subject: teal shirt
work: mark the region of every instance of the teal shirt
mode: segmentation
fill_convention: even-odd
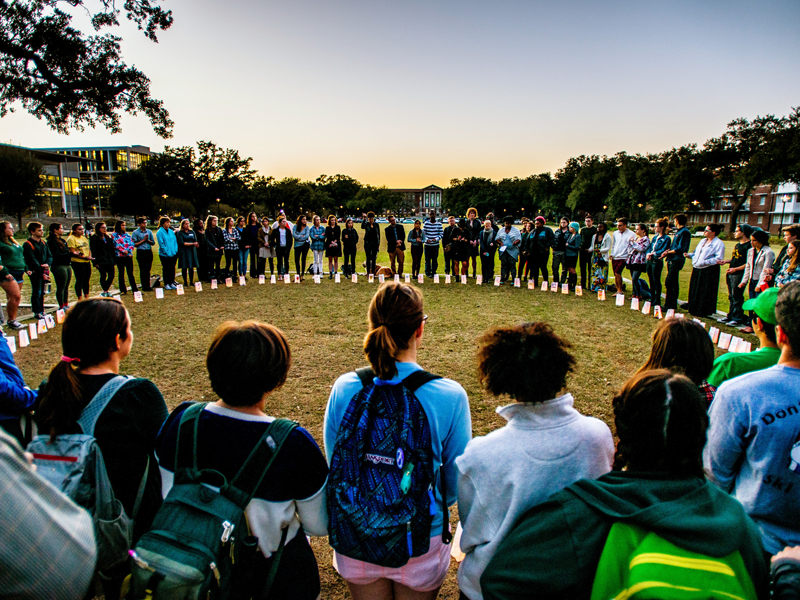
[[[26,271],[26,266],[23,254],[23,249],[21,245],[17,245],[12,243],[0,242],[0,259],[5,267],[13,271]]]

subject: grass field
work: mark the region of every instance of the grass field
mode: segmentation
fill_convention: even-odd
[[[213,330],[224,320],[258,319],[269,322],[284,330],[293,352],[293,363],[286,385],[267,400],[268,413],[299,420],[322,446],[322,422],[329,391],[338,375],[366,364],[361,348],[366,326],[366,308],[378,285],[361,278],[357,285],[345,280],[339,285],[326,278],[317,286],[308,277],[303,284],[260,285],[248,279],[246,286],[211,290],[207,284],[201,294],[189,288],[183,298],[170,291],[162,301],[147,293],[143,303],[134,303],[132,294],[122,297],[130,312],[135,339],[132,352],[122,365],[122,372],[151,379],[160,388],[170,409],[187,400],[215,400],[204,367],[204,358]],[[567,382],[580,412],[600,418],[613,427],[610,402],[616,390],[646,360],[656,319],[615,305],[613,301],[599,302],[594,294],[580,297],[488,285],[433,284],[427,279],[421,287],[429,317],[419,361],[424,368],[460,382],[470,397],[474,436],[482,435],[504,424],[494,410],[510,400],[486,395],[478,384],[475,364],[476,340],[482,332],[493,325],[533,321],[549,321],[558,334],[572,342],[578,365]],[[60,328],[18,351],[15,357],[29,385],[36,386],[60,357]],[[346,587],[331,566],[331,552],[325,538],[315,538],[313,544],[320,567],[324,599],[348,598]],[[440,598],[458,598],[454,562]],[[388,264],[383,252],[378,263]],[[94,276],[93,292],[100,291]],[[364,260],[361,252],[357,264]]]

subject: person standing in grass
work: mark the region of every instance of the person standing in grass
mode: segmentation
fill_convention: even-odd
[[[421,221],[418,219],[414,222],[413,227],[409,233],[407,240],[410,245],[410,249],[412,260],[412,277],[417,278],[420,272],[425,239],[425,235]]]
[[[312,221],[313,225],[310,229],[310,243],[313,256],[313,274],[321,276],[323,272],[323,260],[325,248],[325,228],[321,226],[321,219],[318,215],[314,215]]]
[[[300,277],[300,280],[303,281],[306,268],[306,259],[310,246],[310,229],[307,224],[307,220],[306,216],[301,214],[297,219],[292,234],[294,241],[294,248],[296,272]]]
[[[223,234],[224,244],[225,266],[225,277],[237,277],[239,256],[239,247],[240,235],[239,230],[235,227],[235,223],[233,217],[226,217],[224,224]]]
[[[586,289],[587,283],[591,284],[591,278],[593,269],[592,265],[593,247],[593,239],[597,232],[597,228],[593,224],[593,218],[587,214],[584,220],[585,226],[580,229],[581,240],[580,263],[580,281],[582,289]]]
[[[431,210],[429,219],[424,223],[423,228],[425,235],[424,247],[425,259],[425,274],[432,279],[438,270],[439,245],[443,235],[442,223],[436,221],[436,212]]]
[[[176,239],[178,246],[179,267],[181,271],[184,286],[194,285],[194,270],[199,267],[197,252],[199,245],[195,233],[190,227],[190,223],[188,219],[182,219],[179,230],[176,234]]]
[[[343,271],[346,277],[352,276],[356,272],[355,259],[359,237],[358,233],[355,229],[353,219],[347,218],[344,229],[342,233],[342,240],[344,260]]]
[[[565,251],[565,257],[564,264],[568,274],[568,284],[570,290],[574,290],[578,282],[577,271],[577,267],[581,249],[581,239],[579,225],[576,221],[569,224],[569,235],[566,242]]]
[[[623,273],[631,253],[631,244],[635,238],[635,234],[628,229],[628,220],[624,218],[617,219],[617,231],[613,233],[612,242],[612,248],[610,252],[612,269],[615,279],[616,293],[620,294],[624,293]]]
[[[115,258],[116,250],[114,242],[112,238],[107,232],[107,227],[105,222],[99,221],[95,227],[94,232],[90,239],[91,253],[94,264],[98,270],[100,275],[100,283],[102,290],[101,297],[111,297],[109,290],[113,282],[115,273]]]
[[[484,222],[484,228],[481,233],[479,239],[479,245],[481,258],[482,276],[483,281],[489,282],[494,278],[495,256],[497,248],[496,239],[497,232],[495,231],[491,220],[487,219]]]
[[[569,220],[565,217],[561,217],[559,224],[559,228],[555,231],[552,244],[553,248],[553,257],[552,268],[554,280],[561,283],[566,283],[568,272],[565,265],[566,249],[566,244],[569,237]],[[562,274],[559,277],[559,268]]]
[[[535,241],[533,234],[534,223],[529,221],[523,225],[521,233],[520,254],[520,258],[517,275],[523,282],[527,280],[530,274],[532,264],[534,260],[534,250],[533,248]]]
[[[240,275],[246,274],[247,270],[248,256],[250,267],[250,278],[257,278],[259,274],[258,267],[258,233],[261,227],[258,217],[255,212],[250,212],[247,217],[247,221],[241,232],[241,245],[242,249],[240,253]]]
[[[791,241],[798,241],[798,236],[800,236],[800,224],[793,224],[782,229],[783,237],[785,245],[778,254],[773,264],[772,268],[768,270],[766,281],[771,281],[776,273],[780,272],[787,259],[788,247]]]
[[[72,225],[71,235],[67,239],[67,245],[73,254],[71,261],[72,269],[75,276],[75,290],[78,301],[88,297],[89,292],[92,263],[92,254],[89,240],[84,233],[84,226],[78,222]]]
[[[685,264],[685,256],[689,249],[691,240],[691,235],[686,225],[688,217],[684,214],[678,214],[674,216],[674,224],[677,231],[674,236],[670,245],[670,249],[666,251],[667,267],[667,275],[665,279],[665,285],[666,295],[664,308],[668,310],[670,309],[677,310],[677,304],[680,288],[680,272],[683,268]]]
[[[514,227],[513,223],[514,219],[511,215],[504,218],[504,228],[499,230],[496,236],[496,243],[499,249],[501,266],[501,284],[506,282],[510,276],[513,278],[516,271],[515,267],[519,253],[519,247],[521,243],[521,235],[518,229]]]
[[[324,428],[325,448],[331,470],[327,492],[332,545],[338,529],[333,508],[347,501],[346,487],[331,482],[343,482],[340,476],[349,474],[344,463],[353,464],[339,449],[353,430],[350,426],[353,413],[365,404],[359,398],[385,399],[382,405],[387,412],[395,409],[388,403],[404,392],[395,386],[401,384],[411,392],[424,412],[428,428],[419,426],[419,415],[414,420],[414,441],[418,443],[413,453],[405,435],[382,452],[377,451],[363,462],[363,469],[379,480],[387,472],[381,468],[390,462],[395,469],[403,467],[403,481],[423,473],[424,464],[414,465],[415,457],[426,455],[431,459],[433,472],[431,487],[426,489],[400,488],[403,496],[411,490],[426,502],[415,514],[427,515],[429,526],[417,537],[411,535],[411,521],[408,522],[408,537],[392,547],[408,559],[402,567],[381,566],[350,556],[335,548],[333,566],[345,580],[353,598],[376,600],[433,600],[447,575],[450,563],[449,524],[448,509],[457,501],[457,473],[455,461],[463,452],[472,435],[469,403],[466,393],[457,382],[425,373],[417,363],[418,351],[422,344],[427,317],[424,313],[422,294],[417,288],[403,283],[387,282],[375,293],[368,310],[369,329],[364,340],[364,353],[371,367],[370,371],[351,372],[339,377],[333,386],[325,413]],[[372,539],[347,539],[357,545],[348,554],[370,554],[373,547]],[[367,511],[364,505],[356,503],[355,509]],[[368,514],[385,515],[380,510]]]
[[[718,236],[722,229],[722,225],[713,223],[705,228],[704,237],[692,253],[685,253],[684,257],[692,259],[692,273],[690,281],[687,309],[695,317],[706,317],[715,313],[718,299],[720,266],[724,259],[725,247],[724,243]]]
[[[582,415],[575,409],[573,396],[566,391],[567,377],[576,365],[571,344],[561,338],[546,323],[526,323],[521,325],[494,328],[483,334],[478,353],[479,380],[493,396],[508,396],[517,401],[495,411],[508,422],[505,426],[482,437],[473,438],[456,462],[458,473],[458,505],[462,531],[460,549],[466,555],[459,567],[458,582],[462,595],[468,600],[482,600],[480,577],[496,551],[521,514],[579,479],[595,479],[611,470],[614,457],[614,441],[608,426],[600,420]]]
[[[264,443],[265,435],[276,418],[265,413],[274,409],[270,396],[286,382],[291,363],[291,352],[284,334],[272,325],[253,321],[237,322],[229,321],[222,324],[213,336],[205,361],[212,389],[220,399],[215,402],[204,403],[185,402],[175,409],[161,428],[156,445],[164,497],[172,489],[175,479],[175,462],[181,418],[187,410],[200,410],[197,424],[196,457],[198,468],[214,470],[231,482],[256,446]],[[283,547],[268,596],[269,600],[315,600],[320,595],[320,580],[316,559],[306,536],[327,536],[327,518],[325,483],[328,470],[324,455],[308,431],[298,426],[291,430],[245,509],[250,533],[257,541],[259,550],[252,559],[253,589],[247,591],[245,598],[260,598],[279,547]]]
[[[137,229],[131,233],[131,238],[136,251],[136,257],[139,267],[139,281],[141,285],[142,291],[147,292],[151,291],[150,276],[153,260],[153,248],[156,244],[154,235],[147,227],[147,220],[144,216],[137,219]]]
[[[651,248],[647,225],[643,223],[638,223],[635,228],[635,237],[630,242],[628,257],[628,268],[631,274],[633,297],[643,300],[650,300],[650,294],[640,279],[642,274],[646,269],[646,257]]]
[[[799,259],[798,248],[800,244],[797,240],[791,240],[786,247],[786,258],[780,271],[775,279],[776,285],[779,288],[793,281],[800,279],[800,270],[798,270]]]
[[[205,222],[205,230],[206,252],[209,263],[209,275],[210,279],[219,281],[222,275],[221,268],[221,262],[224,251],[225,242],[222,230],[218,225],[218,218],[213,215],[208,215]]]
[[[721,322],[736,326],[748,323],[742,308],[744,301],[744,289],[738,286],[742,281],[747,262],[748,251],[751,247],[750,237],[755,228],[745,224],[738,224],[733,235],[737,242],[730,258],[721,263],[729,265],[726,275],[726,281],[729,297],[729,308],[728,315]]]
[[[608,232],[606,223],[600,222],[597,227],[597,231],[592,241],[593,252],[592,259],[592,265],[593,269],[592,274],[591,287],[592,291],[605,291],[608,285],[609,255],[612,244],[612,237]]]
[[[23,252],[28,274],[31,281],[31,308],[37,319],[44,319],[44,300],[45,284],[50,281],[50,265],[52,257],[46,244],[43,240],[43,228],[40,222],[30,222],[27,227],[30,237],[23,245]]]
[[[24,282],[23,275],[27,270],[23,250],[14,237],[13,223],[3,221],[0,225],[0,261],[7,271],[2,282],[2,286],[7,296],[8,325],[13,329],[17,330],[25,328],[17,319],[22,287]]]
[[[168,290],[172,290],[176,289],[175,273],[175,268],[177,260],[178,248],[177,239],[173,230],[170,226],[171,222],[170,218],[165,216],[160,218],[157,236],[159,247],[159,255],[162,266],[162,272],[164,289]]]
[[[655,227],[656,234],[652,241],[652,245],[646,256],[647,260],[646,264],[646,268],[651,291],[651,299],[653,306],[661,306],[662,300],[662,289],[661,276],[663,269],[665,253],[669,250],[671,243],[671,238],[667,235],[668,221],[665,217],[657,220]]]
[[[292,227],[289,221],[281,211],[276,221],[272,226],[272,244],[275,249],[277,257],[278,275],[285,275],[289,273],[289,258],[293,244],[293,234]]]
[[[261,226],[257,233],[258,258],[257,273],[258,276],[265,275],[265,271],[267,260],[269,261],[270,275],[274,274],[274,261],[276,254],[273,240],[271,236],[272,229],[270,226],[270,221],[268,217],[264,216],[261,222]]]
[[[69,304],[69,287],[72,277],[71,260],[73,254],[63,238],[63,226],[59,223],[52,223],[49,228],[50,233],[47,239],[47,245],[52,257],[51,271],[56,283],[56,298],[59,309],[66,309]]]
[[[126,232],[126,222],[118,220],[115,224],[113,237],[116,249],[116,261],[119,273],[119,286],[121,295],[127,293],[125,281],[125,272],[127,269],[128,278],[133,292],[139,291],[134,277],[133,266],[133,253],[134,245],[131,235]]]
[[[477,258],[480,253],[480,246],[479,239],[484,226],[482,221],[478,218],[478,212],[476,208],[470,207],[467,211],[468,228],[471,236],[470,247],[470,254],[472,266],[472,279],[476,278],[477,270]]]
[[[380,227],[375,221],[375,214],[371,211],[364,216],[361,225],[361,229],[364,230],[364,248],[366,256],[366,268],[367,274],[375,274],[377,267],[376,261],[380,243],[381,236],[380,231]]]
[[[391,264],[390,267],[393,273],[396,273],[402,276],[404,271],[405,249],[405,230],[402,224],[397,223],[395,215],[389,215],[389,225],[385,228],[384,233],[387,243],[387,251],[389,255]]]
[[[550,251],[554,241],[554,235],[553,230],[546,226],[546,218],[540,215],[534,219],[534,228],[532,234],[533,239],[532,246],[532,269],[534,282],[538,287],[540,271],[544,281],[548,281],[549,277],[548,268],[548,264],[550,257]]]
[[[444,263],[444,270],[445,274],[451,274],[456,275],[457,269],[451,265],[453,258],[455,247],[453,243],[453,239],[456,235],[458,230],[455,217],[450,215],[447,222],[448,226],[443,228],[442,240]]]
[[[331,280],[338,271],[338,261],[342,254],[341,228],[339,226],[335,215],[331,214],[327,220],[327,225],[325,229],[325,238],[324,242],[325,248],[325,255],[328,259],[328,267]]]

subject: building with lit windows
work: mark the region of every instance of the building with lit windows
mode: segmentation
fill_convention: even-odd
[[[130,146],[55,148],[44,148],[37,151],[49,152],[85,160],[76,160],[80,170],[79,175],[79,184],[85,210],[90,210],[95,214],[101,214],[102,210],[108,208],[108,198],[117,173],[125,170],[136,169],[145,163],[153,153],[145,146],[134,145]]]
[[[403,195],[408,208],[399,210],[398,213],[401,216],[419,216],[420,214],[429,215],[431,211],[435,211],[437,218],[443,214],[442,205],[443,188],[435,185],[431,185],[420,189],[390,189],[392,191]]]

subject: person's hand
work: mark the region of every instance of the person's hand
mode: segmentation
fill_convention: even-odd
[[[5,277],[6,280],[9,281],[14,281],[14,277],[10,274],[7,274]]]
[[[769,275],[769,274],[765,276],[765,281],[770,282],[768,281],[772,281],[772,275]]]
[[[42,264],[41,266],[44,268],[49,268],[49,265],[47,264]]]
[[[522,241],[520,240],[515,240],[512,245],[516,246],[517,245]]]
[[[718,260],[717,263],[719,265],[727,264],[730,262],[728,261],[722,260]]]
[[[682,255],[686,258],[689,258],[689,254],[688,253],[684,253],[684,255]]]
[[[659,257],[660,259],[664,259],[667,256],[668,252],[669,251],[664,251]]]
[[[654,253],[649,253],[646,255],[646,259],[649,260],[650,260],[654,257]]]
[[[743,288],[745,287],[745,283],[743,282],[738,285],[739,288]]]
[[[28,276],[31,276],[32,272],[33,271],[28,271],[30,270],[26,271],[25,271]]]
[[[782,558],[789,558],[800,562],[800,546],[790,547],[786,546],[783,550],[776,554],[770,559],[773,563]]]

